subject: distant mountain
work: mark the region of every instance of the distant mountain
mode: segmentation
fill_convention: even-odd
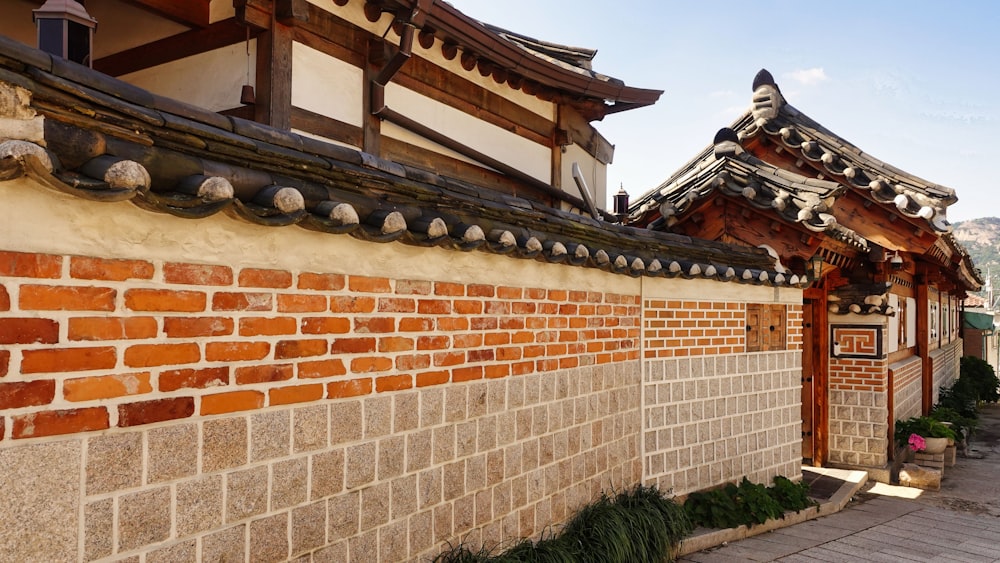
[[[985,281],[988,271],[995,291],[1000,287],[1000,218],[988,217],[960,222],[953,225],[953,235],[969,253],[975,265],[981,272]]]

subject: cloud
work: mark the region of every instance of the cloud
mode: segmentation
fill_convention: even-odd
[[[818,84],[829,79],[823,68],[812,68],[808,69],[802,69],[786,73],[785,76],[798,83],[805,86],[810,86]]]

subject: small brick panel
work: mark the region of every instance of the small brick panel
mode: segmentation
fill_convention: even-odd
[[[752,354],[698,357],[648,362],[644,404],[644,477],[648,483],[682,494],[747,477],[754,481],[769,483],[775,475],[799,475],[801,463],[801,353],[784,351]]]
[[[937,403],[940,386],[948,387],[959,377],[960,369],[960,360],[962,353],[962,339],[957,341],[945,344],[930,353],[934,380],[933,389],[933,402]]]
[[[922,366],[919,356],[910,359],[901,365],[894,365],[890,367],[892,373],[894,390],[893,401],[894,412],[892,416],[893,420],[899,420],[921,415],[922,405],[922,391],[921,378]]]
[[[392,392],[451,383],[493,379],[637,359],[639,300],[636,296],[579,291],[425,281],[183,263],[24,253],[1,251],[0,260],[4,308],[0,315],[0,379],[1,439],[23,439],[161,422],[168,420],[252,410],[288,404]]]

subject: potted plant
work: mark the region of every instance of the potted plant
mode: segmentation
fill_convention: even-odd
[[[895,424],[895,431],[894,436],[897,443],[908,448],[913,451],[922,451],[929,454],[936,454],[943,453],[948,446],[949,440],[953,441],[957,438],[955,432],[945,424],[928,416],[913,417],[904,421],[897,420]]]

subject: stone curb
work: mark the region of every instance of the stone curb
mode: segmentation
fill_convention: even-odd
[[[772,519],[762,524],[751,527],[743,526],[721,530],[702,528],[696,529],[693,535],[681,541],[675,556],[680,557],[715,547],[730,542],[736,541],[839,512],[849,503],[851,499],[864,485],[869,478],[866,471],[854,471],[823,468],[803,468],[806,470],[837,477],[846,481],[830,498],[819,505],[796,512],[787,512],[781,519]]]

